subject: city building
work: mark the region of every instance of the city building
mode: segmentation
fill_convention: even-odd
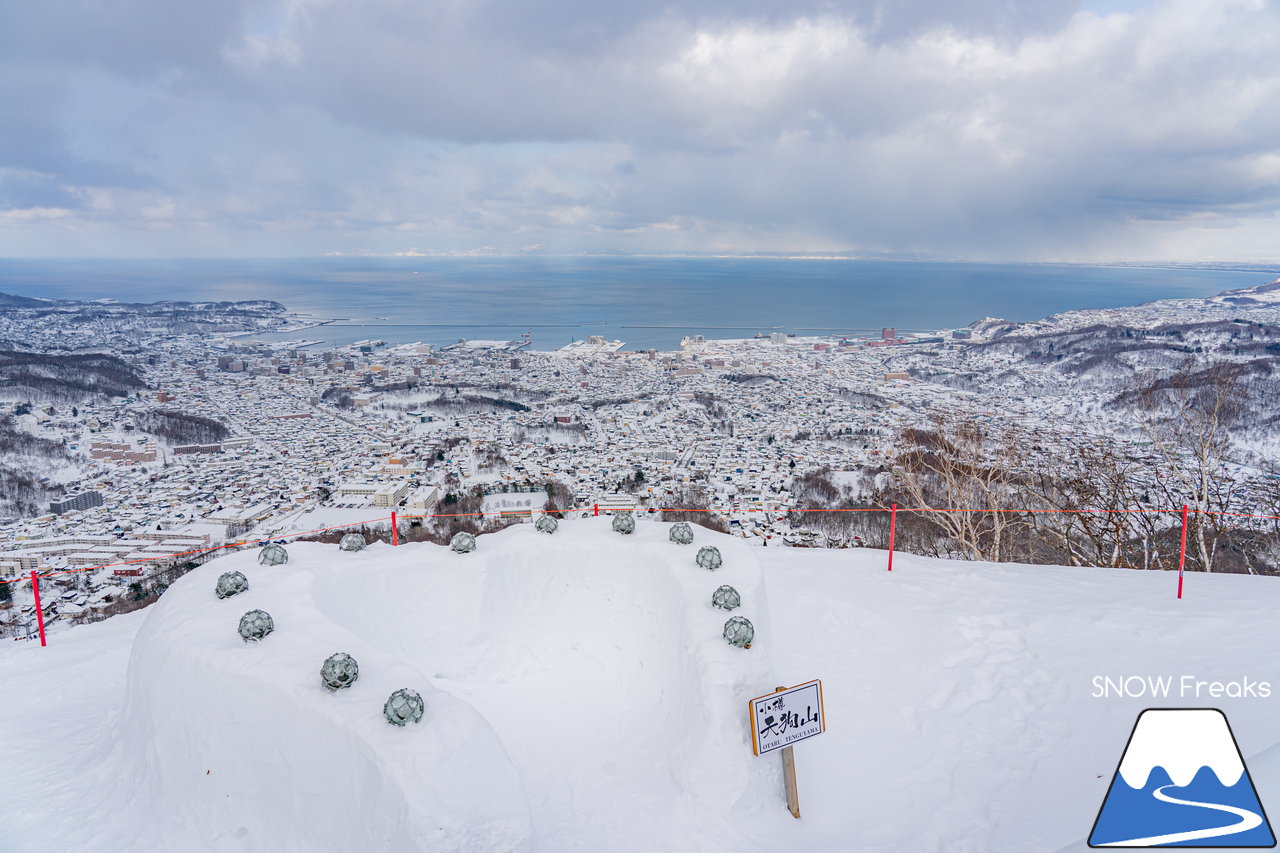
[[[402,482],[384,484],[375,489],[372,496],[372,505],[379,507],[395,507],[409,493],[410,485],[407,480]]]
[[[57,501],[50,502],[50,512],[56,514],[62,514],[67,512],[87,509],[102,505],[104,501],[100,492],[91,490]]]

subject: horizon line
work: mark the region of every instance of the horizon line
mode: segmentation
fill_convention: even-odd
[[[1155,258],[1068,260],[1061,259],[1019,260],[997,260],[954,257],[918,257],[815,252],[701,253],[696,252],[646,253],[593,252],[563,253],[499,252],[414,253],[402,252],[380,253],[358,252],[327,252],[319,254],[257,255],[0,255],[0,262],[75,262],[98,261],[114,262],[205,261],[269,261],[347,259],[463,260],[468,259],[598,259],[747,260],[867,261],[898,263],[939,263],[1008,266],[1050,265],[1059,266],[1122,267],[1217,268],[1229,271],[1230,266],[1280,269],[1280,258],[1243,258],[1184,260]]]

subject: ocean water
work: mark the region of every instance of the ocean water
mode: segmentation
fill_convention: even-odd
[[[529,331],[534,350],[551,350],[593,334],[627,342],[626,349],[676,349],[684,334],[702,334],[709,338],[741,338],[777,330],[805,335],[858,334],[888,326],[906,331],[958,328],[986,316],[1029,321],[1063,310],[1131,305],[1162,298],[1206,296],[1275,279],[1277,272],[845,260],[624,258],[340,258],[224,260],[0,260],[0,291],[28,296],[129,301],[275,299],[293,310],[340,321],[283,338],[322,339],[332,346],[372,338],[392,344],[419,341],[442,345],[464,338],[511,339]]]

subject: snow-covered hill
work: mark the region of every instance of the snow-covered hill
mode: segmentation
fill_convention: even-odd
[[[413,851],[1026,851],[1082,849],[1138,711],[1149,706],[1221,707],[1228,715],[1264,804],[1280,799],[1280,733],[1273,698],[1094,698],[1094,676],[1192,676],[1205,681],[1264,680],[1280,687],[1280,655],[1268,641],[1280,595],[1276,580],[1242,576],[1189,576],[1185,600],[1176,601],[1171,574],[945,562],[899,555],[889,575],[882,552],[762,549],[698,528],[692,547],[669,543],[666,524],[642,522],[633,536],[620,536],[603,518],[566,521],[553,537],[522,525],[480,538],[477,552],[463,556],[434,545],[376,546],[354,555],[320,543],[291,545],[288,565],[260,568],[252,551],[221,557],[182,578],[149,610],[51,634],[49,648],[14,643],[0,649],[0,747],[10,784],[0,803],[0,850]],[[828,732],[796,747],[803,818],[796,822],[784,809],[778,756],[753,757],[746,715],[749,698],[817,677],[824,679]],[[710,607],[711,592],[725,582],[737,588],[758,635],[749,651],[730,647],[719,635],[727,614]],[[422,722],[398,730],[381,719],[382,702],[399,686],[419,691],[428,705]],[[340,649],[360,661],[360,679],[349,689],[330,694],[319,684],[320,663]],[[277,629],[260,644],[244,644],[235,631],[241,614],[256,607],[271,612]],[[221,601],[212,592],[218,575],[234,568],[249,576],[250,591]],[[719,546],[725,567],[710,573],[694,564],[697,547]]]
[[[1274,324],[1280,321],[1280,278],[1266,283],[1244,288],[1224,291],[1213,297],[1196,297],[1158,300],[1137,305],[1097,309],[1078,309],[1050,315],[1038,321],[1016,322],[987,317],[973,323],[970,327],[979,337],[994,339],[1065,332],[1100,326],[1126,326],[1137,329],[1149,329],[1171,324],[1222,321],[1241,319],[1260,324]]]

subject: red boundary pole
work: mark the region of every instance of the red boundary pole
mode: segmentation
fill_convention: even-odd
[[[1177,593],[1177,598],[1182,600],[1183,594],[1183,580],[1185,564],[1188,515],[1188,506],[1184,504],[1182,508],[1182,513],[1181,520],[1182,524],[1181,535],[1180,558]]]
[[[891,513],[889,537],[888,564],[888,571],[892,572],[896,523],[897,503],[892,504]]]
[[[1177,598],[1183,598],[1187,534],[1189,523],[1189,505],[1182,505],[1179,568]],[[66,575],[95,570],[111,566],[128,565],[162,559],[158,557],[110,563],[47,573],[47,577]],[[255,540],[251,542],[242,540],[236,542],[169,555],[166,559],[194,554],[209,555],[220,550],[252,544],[259,544],[268,540]],[[42,645],[47,645],[39,596],[37,571],[32,571],[31,576]],[[891,505],[888,570],[892,572],[892,563],[895,544],[897,503]],[[286,535],[294,538],[332,530],[348,529],[359,524],[372,524],[387,518],[363,521]],[[1280,515],[1262,515],[1242,513],[1217,513],[1198,509],[1197,513],[1227,517],[1254,518],[1280,521]],[[808,510],[818,512],[880,512],[883,508],[868,507],[851,509]],[[1078,510],[1013,510],[993,509],[992,512],[1090,512]],[[984,510],[926,508],[908,508],[907,511],[934,511],[971,512]],[[397,512],[391,512],[392,527],[392,545],[398,545]],[[1167,509],[1145,510],[1100,510],[1097,512],[1134,512],[1167,513]],[[410,515],[420,518],[445,518],[462,516],[443,514]],[[0,584],[17,583],[19,579],[15,576],[10,581],[0,580]],[[598,503],[593,505],[594,515],[599,516]],[[681,511],[710,512],[705,509],[689,509]],[[488,514],[501,514],[479,512],[475,515],[482,518]],[[747,511],[771,512],[776,510],[752,510]]]
[[[36,571],[31,571],[31,578],[35,601],[35,605],[37,617],[40,641],[42,647],[47,645],[43,615],[38,584],[38,579]]]

